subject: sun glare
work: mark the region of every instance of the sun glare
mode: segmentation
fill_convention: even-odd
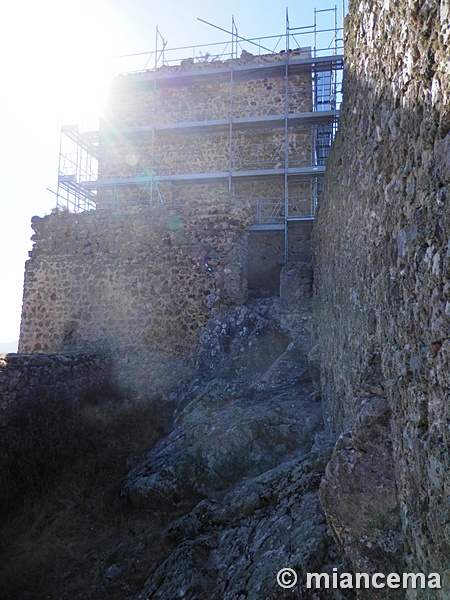
[[[93,119],[101,115],[105,105],[109,83],[112,72],[108,61],[102,57],[90,55],[77,56],[77,62],[73,61],[72,68],[61,77],[57,95],[61,119],[62,123],[71,123]]]
[[[9,8],[9,27],[4,22],[0,28],[0,53],[7,58],[4,62],[8,82],[7,98],[2,98],[10,117],[22,119],[32,111],[43,121],[58,118],[62,123],[72,122],[98,115],[105,101],[108,83],[112,74],[110,57],[117,54],[116,44],[121,37],[119,23],[114,21],[114,15],[102,1],[91,3],[86,0],[43,0],[39,2],[26,0]]]
[[[56,96],[62,122],[66,123],[95,118],[100,114],[104,106],[107,95],[108,85],[113,74],[111,57],[114,53],[114,27],[106,14],[94,13],[92,7],[83,14],[77,11],[77,15],[70,17],[70,34],[73,40],[61,39],[61,43],[64,47],[64,52],[56,56],[52,66],[54,71],[54,79],[57,84]],[[63,31],[59,34],[64,36]]]

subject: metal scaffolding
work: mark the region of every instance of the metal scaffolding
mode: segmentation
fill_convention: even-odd
[[[96,180],[98,172],[98,128],[91,125],[85,128],[79,125],[66,125],[61,128],[60,139],[60,146],[57,193],[57,207],[75,212],[90,210],[96,208],[96,189],[86,189],[85,184]]]
[[[342,100],[343,50],[342,29],[337,26],[337,6],[331,9],[315,10],[313,26],[291,27],[287,8],[285,34],[247,40],[240,36],[233,17],[230,32],[208,23],[231,37],[224,43],[169,49],[157,27],[154,52],[122,56],[119,79],[125,85],[146,85],[153,93],[153,117],[149,125],[120,126],[120,136],[132,142],[145,137],[150,140],[150,154],[145,172],[131,177],[107,176],[98,172],[99,132],[72,126],[62,128],[57,200],[58,206],[78,211],[94,208],[99,197],[107,193],[112,203],[129,188],[139,189],[139,199],[149,203],[166,204],[165,189],[169,186],[192,183],[224,183],[235,201],[239,201],[239,184],[246,181],[280,180],[280,197],[246,197],[254,208],[253,230],[284,230],[286,264],[289,259],[289,230],[298,222],[312,221],[322,194],[326,161],[337,129],[340,105]],[[190,80],[200,82],[229,81],[229,115],[221,119],[166,123],[158,122],[158,89],[169,82],[186,83]],[[203,165],[203,171],[195,170],[195,160],[189,161],[191,172],[183,172],[178,165],[164,164],[160,150],[170,134],[183,132],[221,135],[225,141],[222,154],[215,163]],[[239,116],[237,83],[255,76],[261,77],[275,75],[284,78],[284,105],[279,114],[272,114]],[[301,110],[295,102],[298,91],[292,83],[292,76],[307,72],[311,83],[307,90],[311,96],[309,110]],[[195,137],[190,136],[183,151],[196,158]],[[334,18],[333,26],[320,29],[317,21],[326,14]],[[238,53],[249,54],[256,50],[251,59],[264,58],[260,60],[239,61]],[[267,141],[259,139],[253,142],[251,135],[269,131]],[[190,69],[169,69],[165,67],[188,64]],[[274,59],[265,60],[272,53]]]

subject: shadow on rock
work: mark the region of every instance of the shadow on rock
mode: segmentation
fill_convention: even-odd
[[[237,307],[222,317],[211,321],[202,335],[195,382],[179,398],[173,431],[128,476],[123,492],[134,505],[161,511],[172,511],[194,504],[202,497],[211,497],[224,492],[244,478],[257,476],[291,457],[294,453],[305,456],[312,446],[314,435],[321,426],[321,406],[313,401],[314,391],[309,375],[305,350],[290,342],[287,333],[282,331],[275,320],[265,318],[245,307]]]
[[[322,431],[321,406],[315,399],[315,387],[310,377],[306,348],[298,341],[292,342],[276,317],[277,310],[261,312],[256,308],[238,307],[211,321],[203,332],[194,382],[178,398],[173,431],[129,473],[121,494],[136,507],[165,514],[169,523],[168,536],[173,548],[169,557],[158,566],[136,599],[208,598],[217,599],[270,599],[295,597],[323,599],[354,598],[350,590],[344,596],[340,590],[305,590],[307,572],[331,572],[340,562],[320,505],[318,494],[319,484],[334,443]],[[277,573],[283,566],[297,570],[299,581],[293,590],[283,590],[276,582]],[[308,339],[304,332],[294,339]]]

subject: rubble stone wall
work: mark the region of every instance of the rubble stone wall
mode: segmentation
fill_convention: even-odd
[[[99,352],[112,360],[114,371],[122,383],[136,387],[144,384],[156,389],[178,383],[179,378],[185,376],[195,353],[199,332],[208,319],[224,306],[239,304],[246,299],[247,283],[245,276],[246,250],[245,238],[248,227],[248,213],[244,204],[231,204],[227,198],[204,194],[196,202],[192,200],[175,208],[147,206],[139,203],[118,206],[113,210],[101,210],[75,214],[61,212],[33,220],[35,246],[27,263],[21,332],[19,348],[20,353],[42,352],[50,353],[80,350]]]
[[[109,144],[102,150],[101,171],[101,178],[145,176],[153,172],[159,175],[193,173],[226,172],[233,170],[280,169],[284,168],[284,129],[253,132],[236,131],[231,148],[229,133],[215,133],[211,132],[192,135],[168,132],[158,138],[152,148],[151,134],[140,138],[139,143],[131,143],[127,140],[121,140],[116,143]],[[289,149],[289,163],[291,167],[312,166],[312,127],[298,128],[290,134]],[[152,163],[153,156],[153,169],[148,168]]]
[[[171,130],[160,128],[153,138],[151,126],[230,117],[230,101],[234,100],[234,117],[285,114],[285,73],[281,56],[254,57],[247,55],[237,66],[279,61],[279,66],[264,79],[259,72],[235,79],[232,100],[229,85],[227,62],[185,64],[118,78],[113,88],[108,117],[100,127],[99,170],[100,179],[144,177],[146,181],[99,190],[96,211],[75,215],[61,212],[33,220],[35,246],[27,263],[19,350],[26,353],[83,350],[100,353],[112,359],[113,371],[122,383],[140,389],[166,389],[189,374],[196,351],[199,333],[209,318],[227,307],[244,302],[247,296],[248,252],[247,233],[261,196],[267,200],[264,210],[273,211],[284,197],[284,125],[236,130],[231,147],[228,127],[213,129],[202,127]],[[151,176],[221,172],[229,172],[230,166],[239,170],[280,168],[280,176],[267,181],[241,181],[229,189],[228,178],[200,183],[174,181],[156,184]],[[312,94],[311,72],[294,73],[289,80],[291,111],[311,110]],[[297,127],[291,131],[289,149],[292,166],[311,164],[311,126]],[[146,130],[128,133],[126,129],[138,125],[149,126]],[[190,77],[164,77],[180,71]],[[301,183],[296,186],[304,195],[306,187]],[[198,75],[203,68],[212,74]]]
[[[251,231],[248,238],[248,285],[251,290],[260,291],[269,291],[273,293],[278,293],[280,289],[280,276],[285,263],[285,252],[284,231]],[[311,238],[312,222],[302,223],[289,225],[289,264],[311,263]]]
[[[186,61],[180,66],[163,66],[155,72],[132,74],[118,78],[112,92],[107,116],[102,127],[99,160],[100,179],[162,175],[208,173],[265,169],[283,169],[285,164],[285,142],[284,121],[280,119],[279,126],[249,127],[234,123],[231,141],[227,120],[275,115],[284,116],[286,105],[286,85],[283,54],[256,56],[248,55],[238,61],[237,67],[279,62],[278,72],[263,76],[257,71],[250,75],[237,74],[231,87],[230,76],[229,63],[218,61],[201,63]],[[288,146],[290,167],[304,167],[313,165],[313,130],[311,124],[297,125],[290,128]],[[306,67],[303,71],[289,74],[288,87],[289,113],[311,112],[313,88],[310,68]],[[222,127],[182,127],[171,130],[170,125],[223,120]],[[113,191],[99,193],[98,207],[109,205]],[[114,192],[116,200],[125,201],[129,199],[129,190],[118,189]],[[137,198],[148,199],[151,190],[148,186],[143,190],[131,192]],[[266,196],[266,182],[260,181],[254,188],[257,195]],[[311,52],[307,50],[292,51],[293,58],[308,58]],[[280,176],[275,195],[283,195],[284,183]],[[188,78],[164,77],[178,74],[181,70]],[[191,78],[189,71],[196,72]],[[132,129],[140,126],[139,132]]]
[[[448,577],[450,544],[448,500],[450,464],[449,404],[450,376],[450,210],[450,5],[448,0],[376,1],[351,2],[346,24],[346,79],[339,131],[327,167],[326,193],[313,231],[313,247],[317,336],[321,352],[321,383],[327,423],[339,433],[350,430],[342,440],[324,494],[328,515],[343,548],[354,548],[353,563],[356,571],[365,565],[381,570],[374,548],[387,559],[403,547],[410,571],[438,572]],[[371,473],[370,483],[349,504],[347,491],[352,472]],[[383,406],[378,417],[369,416],[367,406]],[[396,540],[396,510],[404,542]],[[408,598],[425,598],[425,592],[408,591]],[[448,598],[448,588],[436,593],[436,598]],[[389,435],[384,432],[376,443],[382,422]],[[345,464],[339,461],[339,455],[346,455]],[[360,543],[365,555],[355,549]]]
[[[230,65],[225,61],[202,64],[196,63],[189,66],[197,71],[203,67],[212,73],[212,81],[208,81],[207,75],[202,75],[201,80],[189,82],[182,86],[167,79],[162,80],[157,77],[155,84],[151,73],[145,89],[136,91],[136,81],[142,80],[142,74],[124,76],[117,81],[122,93],[115,92],[109,110],[115,126],[163,125],[186,122],[227,119],[230,115],[230,86],[229,73],[227,80],[214,81],[215,72]],[[271,115],[284,115],[285,107],[285,77],[270,75],[233,79],[233,114],[235,118]],[[289,76],[290,97],[290,113],[312,111],[312,96],[311,73],[307,70]],[[248,63],[268,62],[268,57],[255,57],[248,58]],[[156,73],[161,74],[179,71],[177,67],[163,67]],[[271,56],[271,63],[284,58],[282,54]]]
[[[52,397],[64,397],[69,400],[76,400],[93,389],[97,389],[109,382],[109,367],[101,357],[83,353],[43,355],[39,354],[25,355],[10,354],[0,355],[0,421],[7,421],[9,412],[19,406],[38,403]]]

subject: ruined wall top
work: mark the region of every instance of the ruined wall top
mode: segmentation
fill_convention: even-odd
[[[209,69],[228,69],[232,66],[238,66],[285,61],[287,52],[283,50],[275,53],[261,54],[255,55],[243,49],[239,58],[230,58],[223,60],[214,57],[210,57],[208,53],[198,58],[189,57],[181,60],[179,64],[164,64],[156,68],[145,68],[135,71],[123,71],[117,78],[118,81],[138,75],[147,74],[172,74]],[[289,50],[289,59],[294,59],[302,58],[306,59],[311,57],[311,47],[305,47]]]

